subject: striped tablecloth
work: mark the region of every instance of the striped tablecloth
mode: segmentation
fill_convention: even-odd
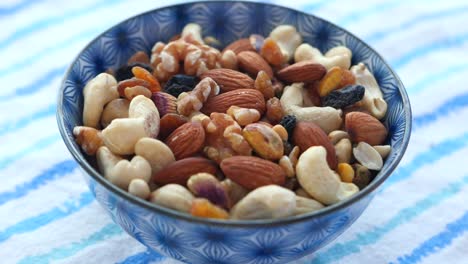
[[[468,162],[468,4],[467,0],[447,1],[422,0],[418,1],[351,1],[321,0],[299,1],[281,0],[276,3],[313,13],[346,28],[369,43],[389,61],[407,87],[414,113],[414,130],[408,150],[396,173],[389,179],[391,183],[379,193],[359,220],[332,244],[319,251],[310,263],[468,263]],[[177,263],[151,252],[129,236],[107,216],[89,192],[75,163],[61,141],[55,120],[56,94],[65,69],[78,52],[98,33],[124,19],[170,1],[90,0],[71,1],[47,0],[1,0],[0,5],[0,84],[0,263],[46,263],[50,262],[73,263]]]

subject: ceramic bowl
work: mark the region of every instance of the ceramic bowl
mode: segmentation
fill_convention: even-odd
[[[151,249],[161,254],[184,262],[195,263],[284,263],[308,256],[340,235],[359,217],[372,199],[378,188],[390,175],[402,158],[409,140],[411,121],[410,105],[403,84],[382,57],[365,43],[347,31],[329,22],[309,14],[275,5],[245,2],[197,2],[156,9],[131,18],[114,26],[100,35],[85,47],[72,63],[64,78],[59,94],[57,116],[60,132],[67,147],[82,169],[90,189],[98,201],[116,222],[130,235]],[[131,55],[140,50],[149,52],[156,41],[167,41],[191,21],[201,25],[205,36],[214,36],[225,45],[254,33],[266,35],[277,25],[290,24],[296,27],[305,41],[324,52],[337,45],[345,45],[353,51],[352,64],[364,62],[373,73],[381,88],[388,105],[388,112],[383,120],[389,131],[388,143],[393,147],[383,167],[371,184],[349,199],[312,213],[276,220],[234,221],[223,221],[198,218],[162,207],[137,198],[111,184],[93,166],[93,161],[84,155],[75,141],[72,133],[73,127],[82,124],[83,86],[93,77],[109,68],[116,68],[127,61]]]

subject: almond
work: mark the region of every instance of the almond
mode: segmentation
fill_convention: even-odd
[[[173,183],[182,185],[186,185],[189,178],[193,175],[202,172],[208,173],[216,176],[217,170],[217,165],[212,161],[205,158],[197,157],[190,157],[192,158],[187,158],[176,161],[165,167],[161,170],[154,174],[152,180],[157,184],[168,184]]]
[[[345,128],[350,136],[351,140],[355,143],[361,142],[365,142],[373,146],[382,144],[385,140],[388,133],[386,128],[379,120],[372,116],[366,113],[360,112],[348,112],[345,117]]]
[[[177,114],[170,113],[163,116],[160,120],[160,131],[158,137],[162,140],[166,139],[173,131],[184,124],[188,121],[187,117]]]
[[[229,69],[223,69],[213,69],[206,72],[201,75],[200,78],[201,79],[208,77],[212,78],[216,82],[220,88],[222,92],[232,91],[238,89],[254,89],[254,80],[247,75],[237,71]]]
[[[285,173],[281,167],[275,163],[257,157],[249,156],[232,156],[234,157],[227,158],[222,161],[220,165],[223,172],[228,178],[247,189],[252,190],[262,186],[274,184],[279,185],[284,185],[286,177]]]
[[[208,98],[201,110],[204,114],[209,115],[213,112],[226,113],[229,108],[233,105],[243,108],[255,109],[259,111],[262,116],[265,111],[265,102],[263,94],[259,91],[254,89],[237,89]]]
[[[292,140],[294,144],[300,148],[301,153],[305,151],[310,147],[315,146],[322,146],[326,149],[327,153],[327,161],[330,168],[334,170],[337,166],[337,161],[335,149],[333,145],[325,132],[317,125],[311,122],[298,122],[293,132]]]
[[[231,50],[235,53],[237,54],[243,51],[255,51],[255,49],[248,38],[242,38],[244,39],[240,39],[233,42],[226,47],[224,48],[223,53],[227,50]]]
[[[198,122],[191,122],[183,125],[179,127],[170,134],[165,141],[166,145],[171,149],[174,155],[177,160],[192,156],[193,155],[200,151],[203,147],[205,139],[205,132],[203,126]]]
[[[302,61],[291,65],[277,72],[277,77],[282,80],[288,82],[292,83],[297,82],[310,82],[314,81],[319,80],[325,75],[327,71],[325,67],[322,65],[310,60]]]
[[[252,76],[257,76],[258,72],[263,70],[267,73],[270,78],[273,78],[273,71],[270,65],[266,62],[264,58],[257,53],[252,51],[242,51],[244,52],[240,52],[237,56],[239,65],[239,67]]]

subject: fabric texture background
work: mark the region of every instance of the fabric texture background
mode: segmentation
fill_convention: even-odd
[[[465,81],[468,71],[468,4],[465,0],[447,1],[422,0],[406,1],[355,1],[333,0],[289,1],[280,0],[271,2],[301,10],[326,19],[348,30],[368,43],[390,63],[405,84],[411,101],[413,113],[413,131],[407,152],[398,168],[379,192],[368,208],[352,227],[332,243],[316,253],[314,259],[305,263],[468,263],[468,200],[468,86]],[[55,118],[57,92],[66,69],[78,52],[99,33],[124,19],[150,9],[182,2],[176,1],[83,0],[79,1],[37,0],[5,0],[0,3],[0,57],[2,61],[0,69],[0,178],[0,258],[5,263],[179,263],[149,251],[112,222],[88,191],[79,169],[60,138]]]

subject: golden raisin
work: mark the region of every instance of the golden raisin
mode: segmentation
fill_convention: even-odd
[[[328,95],[332,90],[337,89],[341,82],[343,73],[342,75],[343,70],[340,67],[336,66],[332,67],[320,81],[318,88],[319,95],[322,97]]]
[[[150,87],[148,87],[152,93],[161,91],[161,86],[159,82],[150,72],[143,68],[139,66],[136,66],[132,68],[132,72],[136,78],[141,79],[147,81],[150,85]]]
[[[339,163],[337,168],[338,174],[339,174],[342,181],[348,183],[352,183],[354,178],[354,174],[355,174],[354,170],[351,165],[350,165],[346,163]]]
[[[229,214],[223,209],[213,204],[206,199],[202,198],[197,198],[193,200],[190,212],[193,216],[196,216],[206,218],[227,219],[229,218]]]
[[[272,65],[275,66],[281,65],[284,61],[284,58],[280,48],[274,40],[270,38],[265,39],[265,40],[260,52],[263,58]]]
[[[266,104],[266,116],[269,121],[273,124],[276,124],[280,122],[284,114],[283,109],[281,103],[279,99],[275,97],[274,97],[270,99],[269,99]]]
[[[353,73],[350,71],[346,69],[342,70],[342,78],[340,84],[338,85],[338,89],[343,88],[349,85],[353,85],[356,83],[356,79]]]

